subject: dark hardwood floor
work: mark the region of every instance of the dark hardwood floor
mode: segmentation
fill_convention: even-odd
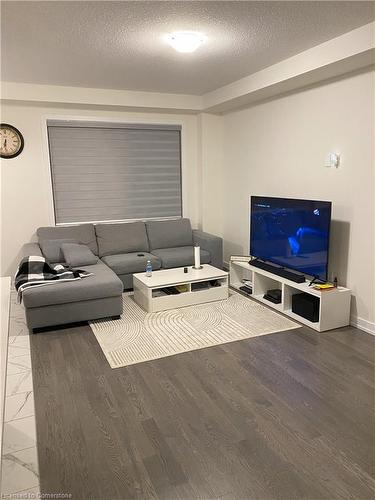
[[[150,499],[249,499],[270,500],[375,499],[375,379],[375,338],[351,328],[319,334],[305,328],[246,340],[118,369],[111,369],[88,326],[37,334],[31,338],[41,489],[41,493],[71,493],[74,500]]]

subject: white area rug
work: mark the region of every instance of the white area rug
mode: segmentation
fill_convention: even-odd
[[[120,320],[98,320],[89,323],[111,367],[116,368],[156,359],[181,353],[296,328],[301,327],[296,323],[262,305],[239,294],[233,292],[227,300],[220,301],[155,313],[148,313],[135,303],[132,295],[124,294],[123,299],[124,312]]]

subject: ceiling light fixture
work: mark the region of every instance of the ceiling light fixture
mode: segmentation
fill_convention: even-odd
[[[167,35],[166,39],[169,44],[177,51],[183,53],[190,53],[195,51],[200,45],[206,41],[207,37],[201,33],[186,31],[182,31],[178,32],[174,32]]]

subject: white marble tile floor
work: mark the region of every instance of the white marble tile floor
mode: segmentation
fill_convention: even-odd
[[[1,495],[22,494],[26,498],[38,497],[39,489],[39,478],[36,433],[33,385],[31,364],[29,331],[26,325],[23,307],[17,303],[16,293],[12,290],[11,299],[7,372],[3,440],[1,490]]]

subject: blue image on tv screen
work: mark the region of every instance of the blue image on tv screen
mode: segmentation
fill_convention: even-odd
[[[251,200],[250,231],[250,254],[254,257],[280,265],[323,280],[327,279],[329,236],[331,216],[331,202],[323,201],[302,200],[252,196]]]

